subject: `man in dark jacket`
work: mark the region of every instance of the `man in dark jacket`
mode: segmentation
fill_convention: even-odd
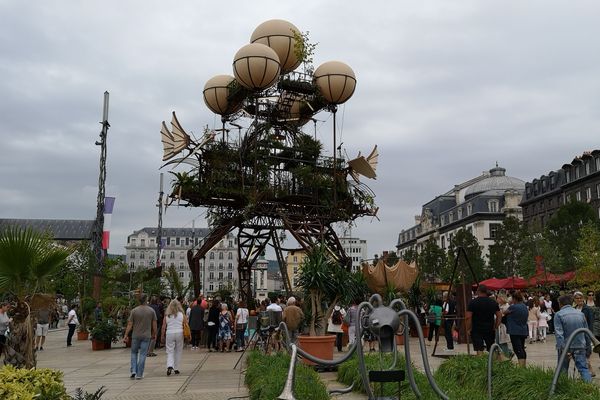
[[[199,296],[196,302],[195,301],[190,310],[189,320],[189,324],[191,332],[191,346],[192,350],[198,349],[200,343],[201,333],[204,328],[204,314],[205,310],[201,306],[202,302],[202,298]]]

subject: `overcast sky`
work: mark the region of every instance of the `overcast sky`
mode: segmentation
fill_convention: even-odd
[[[103,91],[110,91],[107,194],[116,197],[111,232],[111,253],[123,253],[127,235],[145,226],[156,226],[159,171],[162,155],[159,126],[175,110],[184,128],[198,135],[204,126],[217,127],[221,123],[205,106],[201,95],[206,80],[217,74],[232,74],[232,56],[247,42],[258,23],[275,18],[289,20],[316,42],[315,65],[331,60],[342,60],[354,69],[358,82],[355,94],[339,111],[340,139],[350,157],[379,145],[380,159],[377,181],[366,181],[376,193],[380,221],[369,217],[358,220],[351,234],[368,240],[369,255],[394,248],[400,230],[411,226],[423,203],[492,167],[496,161],[511,175],[527,181],[556,169],[584,151],[600,147],[600,2],[594,1],[320,1],[44,1],[0,1],[0,218],[95,219],[98,173],[99,147],[94,145],[100,131]],[[206,226],[203,209],[167,209],[163,226],[174,227]],[[328,113],[317,114],[317,131],[330,153],[332,124]]]

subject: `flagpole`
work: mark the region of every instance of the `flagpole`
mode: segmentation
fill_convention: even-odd
[[[161,254],[163,249],[162,240],[162,226],[163,204],[163,194],[164,196],[163,187],[163,173],[160,173],[160,177],[159,196],[157,205],[159,210],[158,213],[158,223],[156,243],[157,243],[157,252],[155,268],[161,268]]]

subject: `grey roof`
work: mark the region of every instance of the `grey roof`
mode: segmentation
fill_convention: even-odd
[[[523,191],[525,188],[525,182],[518,178],[507,176],[505,174],[506,169],[499,167],[495,167],[490,170],[490,176],[470,186],[465,193],[465,199],[486,192],[497,190],[516,190]]]
[[[162,227],[162,237],[191,237],[193,233],[194,237],[205,237],[210,233],[210,229],[206,228],[178,228]],[[145,232],[150,236],[156,236],[158,228],[156,227],[146,227],[139,230],[134,231],[133,235],[137,235],[141,232]]]
[[[35,219],[0,219],[0,230],[13,226],[24,228],[30,228],[37,232],[51,233],[54,240],[90,240],[92,235],[94,220],[89,220]]]

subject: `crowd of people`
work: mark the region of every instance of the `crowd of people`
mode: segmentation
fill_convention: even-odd
[[[589,290],[586,295],[577,290],[572,292],[532,293],[517,291],[500,291],[492,294],[484,285],[479,285],[476,296],[468,302],[466,314],[466,328],[475,351],[480,354],[485,350],[489,351],[493,343],[497,343],[501,348],[503,357],[510,358],[516,356],[519,364],[525,367],[527,358],[527,344],[546,343],[547,335],[554,333],[558,360],[564,351],[568,353],[560,369],[566,372],[572,359],[583,380],[589,383],[595,375],[591,362],[592,340],[583,333],[576,335],[570,346],[566,348],[567,340],[576,329],[583,328],[589,329],[595,338],[600,340],[600,294]],[[456,327],[456,302],[451,294],[444,293],[442,311],[445,327],[446,351],[453,352],[455,339],[454,331]],[[432,323],[439,326],[441,322]]]

